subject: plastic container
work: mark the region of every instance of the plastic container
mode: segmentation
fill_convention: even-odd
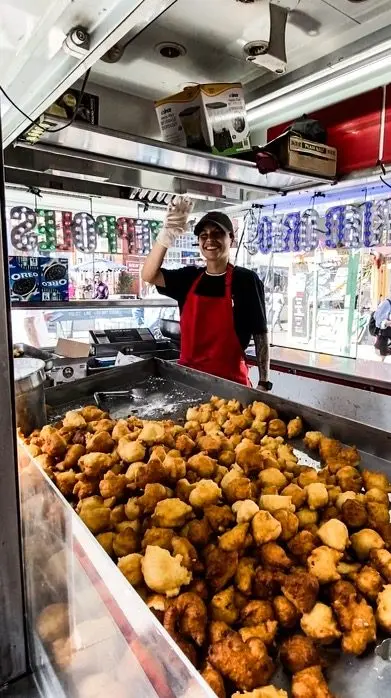
[[[26,357],[14,359],[15,394],[16,406],[16,424],[25,436],[30,434],[34,429],[42,427],[47,423],[44,392],[45,370],[45,363],[41,360]]]

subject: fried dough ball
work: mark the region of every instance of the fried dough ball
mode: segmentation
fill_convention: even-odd
[[[387,491],[384,490],[377,487],[372,488],[367,490],[365,494],[365,503],[371,502],[373,501],[381,503],[389,506],[389,499]]]
[[[144,459],[146,452],[145,446],[138,441],[131,440],[130,436],[124,436],[119,439],[117,448],[120,458],[127,463],[131,463],[140,462]]]
[[[286,509],[293,512],[296,510],[292,502],[291,496],[273,495],[261,495],[259,503],[260,509],[265,510],[273,514],[276,511],[280,509]]]
[[[270,620],[274,620],[274,614],[273,607],[270,601],[264,600],[252,600],[247,603],[241,611],[240,617],[241,623],[244,627],[251,626],[260,625],[260,624]]]
[[[144,551],[148,546],[155,546],[160,547],[172,552],[172,542],[175,534],[173,530],[165,528],[154,527],[146,530],[143,538],[141,546]]]
[[[235,576],[235,584],[238,590],[243,594],[247,596],[251,595],[252,591],[252,587],[253,581],[255,574],[255,568],[256,562],[254,558],[248,557],[242,557],[239,561]]]
[[[337,509],[342,510],[342,508],[345,502],[352,500],[353,501],[358,501],[357,498],[357,493],[352,491],[348,491],[341,493],[337,498],[335,504],[337,508]]]
[[[211,620],[208,626],[209,643],[212,644],[218,642],[234,632],[225,622],[221,621],[215,621]]]
[[[298,460],[293,451],[293,446],[286,444],[280,444],[277,449],[277,455],[279,464],[281,468],[290,471],[294,471],[297,465]]]
[[[181,636],[183,636],[193,640],[198,646],[202,646],[205,640],[207,619],[207,610],[205,605],[201,598],[192,592],[185,592],[169,603],[164,615],[164,627],[175,640],[179,632]]]
[[[268,435],[272,437],[279,437],[277,436],[284,437],[286,434],[287,428],[285,423],[280,419],[271,419],[268,424]]]
[[[363,528],[367,523],[367,512],[365,506],[358,501],[354,499],[348,499],[342,504],[341,511],[343,520],[348,527],[353,528]]]
[[[335,586],[332,593],[332,603],[333,609],[338,619],[339,625],[343,632],[342,647],[344,652],[360,655],[365,651],[368,645],[376,640],[376,626],[375,617],[372,609],[364,599],[359,600],[354,590],[352,594],[350,588],[346,586],[342,587]]]
[[[138,519],[141,513],[140,508],[138,504],[138,497],[133,497],[128,499],[127,503],[125,505],[125,515],[130,521]]]
[[[80,500],[87,498],[99,492],[99,478],[91,478],[87,477],[84,473],[79,473],[75,476],[77,481],[73,490],[73,494]]]
[[[362,479],[360,474],[357,469],[352,466],[344,466],[343,468],[339,469],[336,475],[337,481],[342,491],[352,491],[358,493],[360,492],[362,485]]]
[[[266,422],[270,418],[271,410],[269,406],[262,402],[255,401],[251,406],[251,411],[255,418],[257,420],[261,422]]]
[[[261,437],[261,434],[256,429],[250,428],[243,431],[242,434],[243,439],[245,439],[257,445],[259,445]]]
[[[243,524],[238,524],[233,528],[222,535],[219,539],[219,547],[223,550],[227,552],[236,551],[240,551],[245,547],[245,543],[249,525],[248,523],[241,523]]]
[[[314,510],[325,507],[328,503],[329,499],[328,491],[325,485],[321,483],[317,482],[309,484],[306,488],[308,505],[310,510]]]
[[[235,598],[234,587],[231,586],[215,594],[211,600],[210,609],[212,619],[216,621],[222,621],[231,627],[239,618],[239,612],[235,605]]]
[[[205,515],[201,520],[196,519],[189,522],[181,534],[186,536],[194,546],[203,546],[207,545],[211,536],[213,532],[211,527]]]
[[[330,644],[342,636],[338,628],[336,620],[330,607],[322,603],[317,602],[309,613],[303,615],[300,625],[303,631],[307,636],[321,644]]]
[[[113,429],[112,434],[112,438],[114,441],[118,441],[123,437],[127,436],[130,434],[130,430],[127,422],[125,419],[121,419],[116,422],[116,423]]]
[[[86,427],[87,423],[85,419],[80,412],[76,411],[67,411],[63,419],[63,426],[68,427],[72,429],[81,429]]]
[[[302,530],[293,537],[288,543],[288,548],[291,553],[296,557],[300,559],[305,562],[310,553],[314,550],[316,546],[315,541],[315,537],[311,532],[306,530]]]
[[[186,568],[182,566],[182,559],[180,555],[172,557],[168,551],[160,547],[148,545],[143,558],[141,562],[143,577],[146,584],[150,589],[158,593],[164,594],[170,598],[178,595],[180,591],[181,586],[189,584],[192,578],[192,574]]]
[[[167,488],[159,483],[148,483],[145,487],[144,494],[137,499],[137,506],[140,512],[143,512],[144,515],[153,513],[155,509],[158,502],[167,499]]]
[[[222,493],[220,488],[213,480],[201,479],[192,490],[189,497],[189,501],[192,507],[201,509],[218,503]]]
[[[226,467],[228,468],[235,463],[235,455],[234,451],[228,450],[224,450],[219,453],[218,457],[218,461],[221,465]]]
[[[87,506],[82,506],[79,512],[79,516],[92,533],[96,535],[108,529],[111,523],[111,510],[104,506],[103,501],[102,504],[91,507]],[[81,500],[81,504],[82,504],[89,500]]]
[[[146,421],[143,425],[142,429],[139,435],[138,434],[138,438],[144,445],[151,446],[155,444],[163,443],[165,436],[165,429],[163,424],[158,422],[152,421]]]
[[[39,636],[45,644],[68,636],[69,632],[69,614],[67,604],[63,603],[56,603],[47,606],[42,610],[37,619],[36,624],[36,628]]]
[[[197,552],[195,548],[186,538],[178,536],[174,536],[172,539],[172,552],[174,556],[178,555],[182,555],[182,565],[187,569],[192,570],[198,562],[198,557]]]
[[[259,639],[266,645],[271,645],[274,641],[278,629],[278,625],[277,621],[273,620],[269,620],[262,623],[239,629],[239,633],[243,641],[246,642],[250,639],[255,637]]]
[[[357,589],[367,598],[371,601],[375,601],[379,593],[383,587],[383,581],[378,571],[372,567],[364,565],[357,574],[354,579]],[[382,550],[372,552],[379,553],[386,553],[389,551]]]
[[[113,540],[113,551],[117,557],[122,557],[138,551],[140,546],[138,537],[137,533],[133,530],[131,522],[126,522],[126,524],[120,532],[116,533]]]
[[[214,532],[219,533],[223,533],[233,524],[235,520],[232,511],[228,505],[216,506],[218,505],[210,505],[205,508],[204,511],[205,516]]]
[[[93,421],[89,422],[88,426],[88,430],[92,432],[98,432],[103,431],[112,432],[115,425],[115,421],[111,419],[105,418],[97,421]]]
[[[211,478],[215,474],[217,465],[215,460],[206,455],[202,453],[200,453],[191,457],[187,462],[187,468],[191,471],[195,472],[200,478]]]
[[[86,449],[87,453],[95,452],[106,453],[111,453],[115,446],[115,442],[107,431],[101,431],[86,437]]]
[[[365,490],[370,490],[374,488],[379,489],[385,492],[390,492],[390,484],[387,477],[384,473],[377,471],[370,471],[365,468],[362,472],[362,478]]]
[[[110,557],[113,557],[114,553],[113,548],[114,532],[105,532],[97,535],[96,539]]]
[[[273,600],[273,606],[276,618],[279,624],[285,629],[290,629],[294,628],[297,624],[299,619],[299,614],[295,606],[282,595],[276,596]]]
[[[49,425],[45,425],[42,429],[40,433],[41,447],[42,452],[55,457],[62,457],[65,453],[67,448],[67,444],[65,440],[58,432],[55,428]]]
[[[189,456],[193,451],[195,447],[195,442],[186,434],[184,433],[179,435],[176,439],[175,445],[176,449],[186,456]]]
[[[301,418],[302,417],[297,416],[297,417],[289,421],[287,427],[287,436],[289,439],[293,439],[299,437],[301,434],[303,430],[303,422]]]
[[[251,692],[239,693],[232,694],[232,698],[288,698],[288,694],[283,690],[278,689],[271,685],[262,688],[258,688]]]
[[[292,565],[292,561],[286,554],[283,548],[274,542],[270,542],[263,545],[262,546],[259,551],[261,560],[264,565],[267,566],[285,569],[289,569]]]
[[[325,545],[338,551],[343,552],[349,544],[349,534],[345,524],[337,519],[330,519],[319,528],[317,534],[318,536]]]
[[[96,405],[89,405],[82,408],[79,412],[82,416],[86,422],[98,421],[102,419],[106,419],[108,416],[108,414],[95,406]]]
[[[231,633],[221,640],[212,644],[209,648],[208,659],[215,668],[225,677],[229,679],[241,690],[247,690],[251,691],[257,687],[267,684],[274,671],[274,666],[272,661],[263,642],[257,638],[253,638],[244,643],[238,633]]]
[[[242,414],[237,415],[231,414],[229,418],[223,425],[223,429],[226,436],[231,436],[235,434],[239,434],[245,429],[251,426],[251,419]]]
[[[138,553],[132,553],[125,556],[121,557],[118,561],[117,565],[120,570],[127,580],[132,586],[138,586],[142,583],[143,579],[141,564],[142,559],[142,555]]]
[[[387,584],[379,594],[377,600],[377,604],[376,617],[379,624],[387,633],[391,632],[391,584]]]
[[[270,600],[281,592],[281,586],[285,579],[284,573],[280,570],[274,570],[258,567],[255,572],[254,583],[254,595],[261,600]]]
[[[72,444],[68,449],[66,453],[62,462],[57,464],[57,470],[65,470],[73,468],[77,465],[80,458],[85,454],[86,450],[84,446],[80,444]]]
[[[292,684],[292,698],[335,698],[329,690],[326,682],[322,673],[321,666],[312,666],[293,675]]]
[[[99,486],[100,493],[103,498],[107,498],[114,497],[118,499],[122,498],[125,494],[127,488],[128,482],[126,476],[121,474],[117,475],[109,470],[104,476],[102,480],[100,481]]]
[[[224,552],[215,545],[211,544],[204,551],[206,571],[206,579],[212,589],[218,591],[226,586],[227,583],[235,576],[238,566],[238,554],[236,551],[232,552]]]
[[[252,482],[247,478],[243,477],[239,477],[230,481],[225,487],[224,491],[225,497],[227,501],[231,505],[238,501],[242,501],[247,500],[252,498],[254,494],[254,487]]]
[[[380,524],[377,524],[377,531],[381,536],[385,543],[385,547],[390,550],[391,546],[391,523],[383,524],[378,523]]]
[[[391,583],[391,553],[384,549],[378,549],[370,551],[370,562],[382,576],[386,581],[387,583]]]
[[[317,524],[318,520],[318,511],[312,511],[307,508],[303,508],[296,512],[296,515],[299,521],[299,529],[310,529]]]
[[[264,487],[271,486],[275,486],[279,490],[285,487],[288,483],[287,479],[283,473],[279,470],[275,468],[267,468],[259,473],[259,480],[263,488]]]
[[[302,635],[294,635],[283,640],[280,647],[280,658],[284,668],[292,674],[295,674],[312,666],[316,666],[320,664],[320,658],[316,647],[310,638]]]
[[[300,487],[305,488],[309,485],[318,481],[318,475],[317,471],[313,468],[309,466],[301,466],[301,471],[297,479],[297,482]]]
[[[390,522],[390,514],[388,505],[379,502],[369,501],[366,505],[368,516],[368,527],[373,528],[377,530],[378,524],[386,524]]]
[[[359,531],[351,536],[351,544],[356,555],[359,560],[365,560],[369,558],[371,550],[384,548],[385,544],[380,535],[374,530],[366,528]]]
[[[72,494],[77,482],[76,473],[71,469],[64,472],[54,473],[54,479],[55,483],[60,491],[64,497],[70,497]]]
[[[304,570],[299,569],[295,569],[285,578],[281,587],[284,595],[295,607],[301,613],[309,613],[312,609],[316,602],[319,591],[319,583],[317,578],[312,574]]]
[[[171,481],[176,482],[181,479],[185,478],[186,474],[186,461],[179,456],[172,455],[170,451],[165,457],[163,463],[163,469],[166,475]]]
[[[255,514],[259,511],[259,507],[254,501],[250,500],[244,500],[236,502],[232,505],[232,511],[236,516],[237,524],[250,522],[254,518]]]
[[[335,458],[339,453],[342,447],[342,444],[336,440],[322,435],[319,442],[319,450],[322,461],[326,462],[329,458]]]
[[[327,584],[340,579],[340,575],[337,571],[337,564],[342,557],[342,553],[325,545],[324,545],[314,549],[310,556],[308,557],[307,564],[309,572],[317,578],[320,584]]]
[[[305,446],[311,450],[316,450],[319,448],[321,439],[323,438],[322,432],[318,431],[308,431],[305,435],[304,439],[303,439]]]
[[[201,672],[201,675],[211,688],[218,698],[226,698],[226,693],[225,688],[224,681],[220,673],[207,661],[204,667]]]
[[[258,511],[253,518],[251,523],[254,540],[257,545],[262,545],[278,539],[282,531],[282,526],[280,522],[272,516],[269,511]]]
[[[281,509],[274,512],[274,517],[281,525],[282,531],[280,535],[281,540],[287,542],[297,534],[299,526],[299,521],[296,515],[286,509]]]
[[[260,447],[258,446],[248,439],[244,438],[239,445],[235,448],[236,460],[237,463],[242,469],[246,475],[259,472],[263,465],[263,460]]]
[[[293,504],[297,510],[305,503],[307,497],[307,493],[304,489],[293,483],[291,483],[286,487],[282,490],[281,495],[290,497]]]
[[[183,526],[192,515],[192,507],[176,498],[171,498],[157,502],[152,518],[154,526],[165,528],[174,528]]]

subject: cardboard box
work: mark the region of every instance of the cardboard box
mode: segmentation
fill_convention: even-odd
[[[290,132],[286,132],[267,144],[260,150],[268,153],[272,153],[277,159],[281,167],[287,170],[295,172],[300,172],[311,175],[324,177],[332,179],[336,177],[337,159],[337,152],[336,148],[304,139]]]
[[[68,258],[63,258],[39,257],[40,281],[41,301],[65,301],[69,300],[69,287],[68,264]]]
[[[186,88],[180,93],[155,102],[156,111],[163,139],[168,143],[222,155],[230,155],[249,150],[250,146],[249,129],[242,85],[238,83],[223,83],[219,84],[199,85]]]
[[[74,115],[80,93],[78,90],[71,88],[55,101],[37,120],[39,123],[32,125],[22,134],[21,139],[30,143],[34,143],[38,142],[45,131],[58,127],[57,123],[52,117],[66,121],[70,121]],[[78,110],[74,120],[76,122],[80,122],[91,125],[98,125],[99,121],[99,97],[88,93],[84,93]]]
[[[39,257],[9,256],[9,273],[10,283],[11,301],[26,302],[41,301]]]
[[[63,338],[59,338],[56,346],[54,352],[57,356],[65,357],[70,358],[87,358],[90,353],[90,345],[87,343],[69,339]]]

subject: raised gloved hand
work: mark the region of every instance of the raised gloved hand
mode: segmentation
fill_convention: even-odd
[[[162,228],[157,237],[157,242],[167,248],[171,247],[174,243],[176,237],[185,233],[188,219],[193,207],[193,203],[189,197],[178,196],[173,198],[167,209],[166,217]]]

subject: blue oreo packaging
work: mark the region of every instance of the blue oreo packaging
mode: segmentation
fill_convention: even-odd
[[[40,263],[39,257],[9,256],[9,269],[11,301],[28,302],[35,302],[41,300],[40,278]]]
[[[41,298],[42,302],[49,301],[65,301],[69,300],[69,285],[68,262],[68,258],[61,258],[39,257],[40,279],[40,284]]]

